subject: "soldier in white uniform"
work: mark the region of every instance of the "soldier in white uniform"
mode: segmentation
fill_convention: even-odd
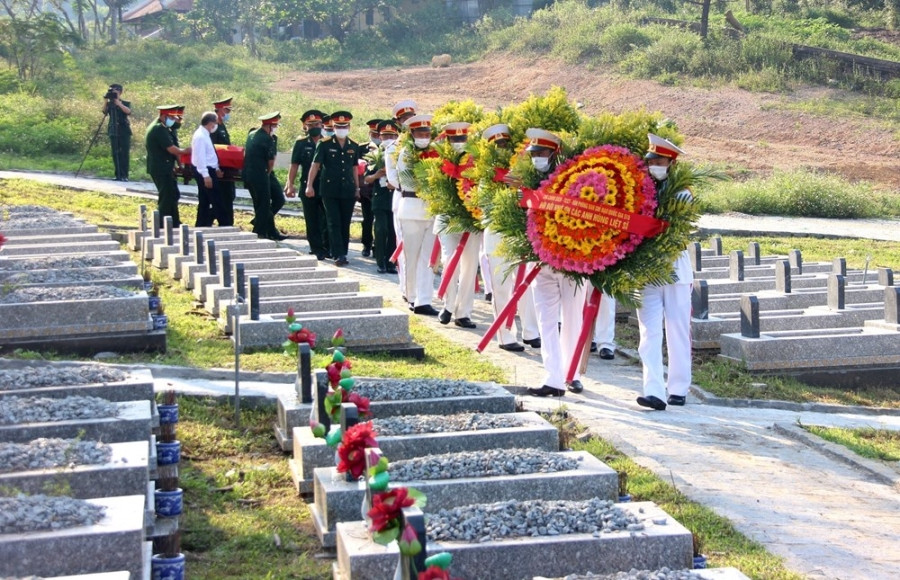
[[[397,213],[403,242],[404,265],[406,270],[405,281],[405,293],[413,313],[435,317],[439,312],[431,305],[434,289],[434,274],[429,265],[430,257],[435,238],[433,231],[434,219],[428,215],[424,201],[417,196],[419,185],[408,169],[412,161],[408,157],[409,151],[405,149],[400,152],[396,168],[401,197]],[[433,150],[431,146],[431,115],[419,115],[408,118],[405,124],[414,140],[416,155],[426,155]]]
[[[396,241],[398,245],[402,244],[402,234],[399,222],[399,209],[401,198],[400,186],[394,158],[396,153],[397,139],[384,146],[385,156],[385,170],[389,188],[393,190],[392,209]],[[394,105],[392,112],[394,118],[402,128],[404,121],[415,115],[416,103],[411,100],[403,100]],[[406,270],[402,251],[397,261],[398,283],[403,296],[408,302],[409,298],[406,293]]]
[[[528,388],[529,394],[540,397],[564,395],[566,389],[579,394],[583,389],[578,368],[571,382],[566,383],[566,374],[574,356],[583,322],[583,311],[586,294],[585,284],[578,285],[571,279],[545,265],[534,280],[534,301],[541,333],[541,353],[546,374],[543,385],[539,388]],[[549,174],[554,170],[561,142],[557,135],[541,129],[532,128],[525,132],[530,141],[527,150],[531,155],[535,168],[543,174]]]
[[[690,331],[693,272],[687,249],[674,262],[674,282],[661,286],[645,286],[641,293],[642,306],[637,311],[640,333],[639,354],[643,364],[643,396],[637,398],[637,404],[656,410],[665,410],[667,405],[684,406],[691,381],[691,340]],[[649,172],[659,189],[664,186],[669,168],[683,151],[669,141],[653,134],[649,134],[650,146],[645,157]],[[663,323],[665,327],[668,359],[668,381],[665,382],[662,355]],[[678,196],[691,197],[689,190],[683,190]]]
[[[481,232],[470,232],[466,245],[448,284],[444,298],[444,306],[439,316],[439,321],[443,324],[448,324],[453,316],[455,325],[464,328],[476,328],[476,324],[470,318],[474,305],[475,283],[477,275],[482,237]],[[436,234],[440,237],[442,261],[445,271],[460,242],[463,234],[445,232],[446,222],[441,215],[435,218]],[[449,140],[456,153],[455,162],[459,163],[463,157],[463,151],[468,138],[469,122],[455,122],[445,125],[442,132],[445,138]]]
[[[485,272],[492,281],[492,303],[495,319],[499,316],[510,300],[515,288],[515,269],[510,273],[510,263],[495,252],[503,238],[488,226],[484,231],[483,240],[484,253],[487,257],[489,264]],[[539,329],[534,304],[532,287],[530,285],[519,301],[517,308],[522,328],[522,341],[538,349],[541,345]],[[510,128],[504,124],[496,124],[484,130],[481,137],[501,148],[510,147]],[[504,323],[497,332],[500,349],[518,353],[526,348],[517,341],[517,333],[515,324],[508,330]]]

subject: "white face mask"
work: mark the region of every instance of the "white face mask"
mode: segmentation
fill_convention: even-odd
[[[226,113],[222,118],[223,122],[228,122],[230,119],[230,113]]]
[[[462,152],[465,148],[466,143],[464,142],[452,142],[451,145],[453,149],[457,152]]]
[[[273,126],[271,129],[271,133],[269,133],[273,136],[276,135],[278,127],[277,126]]]
[[[416,138],[415,140],[414,138],[414,143],[417,148],[422,149],[427,148],[431,141],[429,138]]]
[[[391,146],[396,141],[393,139],[383,139],[382,138],[381,143],[382,148],[387,148]]]
[[[216,132],[218,128],[218,124],[214,124],[209,131],[210,133],[214,133]]]
[[[334,133],[337,138],[344,139],[349,135],[349,129],[335,129]]]
[[[668,166],[661,166],[653,165],[648,168],[650,175],[659,182],[667,178]]]
[[[545,157],[532,157],[532,161],[533,165],[537,171],[541,172],[545,172],[549,169],[550,165],[550,159]]]
[[[333,137],[334,135],[334,131],[323,129],[322,134],[323,137]]]

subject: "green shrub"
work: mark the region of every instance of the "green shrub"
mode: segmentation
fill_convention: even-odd
[[[714,182],[700,196],[708,211],[713,213],[733,211],[754,215],[770,215],[848,219],[873,217],[900,216],[896,195],[876,193],[870,184],[862,183],[852,183],[840,177],[803,170],[791,171],[776,171],[770,178],[756,178],[741,182]]]
[[[622,60],[631,52],[645,49],[653,43],[653,38],[640,26],[632,22],[620,22],[608,26],[600,35],[598,41],[603,61],[610,63],[616,63]]]

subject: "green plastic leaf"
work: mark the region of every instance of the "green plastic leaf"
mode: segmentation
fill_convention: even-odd
[[[452,555],[448,552],[441,552],[425,559],[425,567],[436,566],[444,570],[448,569],[452,561]]]
[[[330,446],[335,446],[340,443],[343,435],[342,431],[340,427],[339,427],[329,432],[325,437],[326,443]]]
[[[372,539],[377,543],[383,545],[387,545],[396,539],[399,535],[399,528],[395,526],[383,531],[372,533]]]
[[[384,471],[385,472],[380,472],[369,478],[368,483],[369,487],[374,491],[384,491],[387,487],[390,481],[390,477],[388,472]]]
[[[340,363],[344,362],[345,358],[343,353],[341,351],[337,350],[336,350],[333,355],[333,361],[336,362]]]
[[[292,332],[296,332],[301,330],[302,329],[302,325],[300,323],[294,322],[289,325],[289,330]]]
[[[353,388],[355,383],[355,379],[351,378],[344,378],[339,381],[339,385],[343,388],[347,389],[349,392]]]
[[[425,494],[414,488],[408,488],[407,490],[408,496],[415,500],[415,506],[421,509],[427,505],[427,498]]]

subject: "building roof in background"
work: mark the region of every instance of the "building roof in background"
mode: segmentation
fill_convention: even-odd
[[[146,0],[122,16],[123,22],[136,22],[141,20],[146,17],[166,11],[187,12],[193,8],[193,0]]]

